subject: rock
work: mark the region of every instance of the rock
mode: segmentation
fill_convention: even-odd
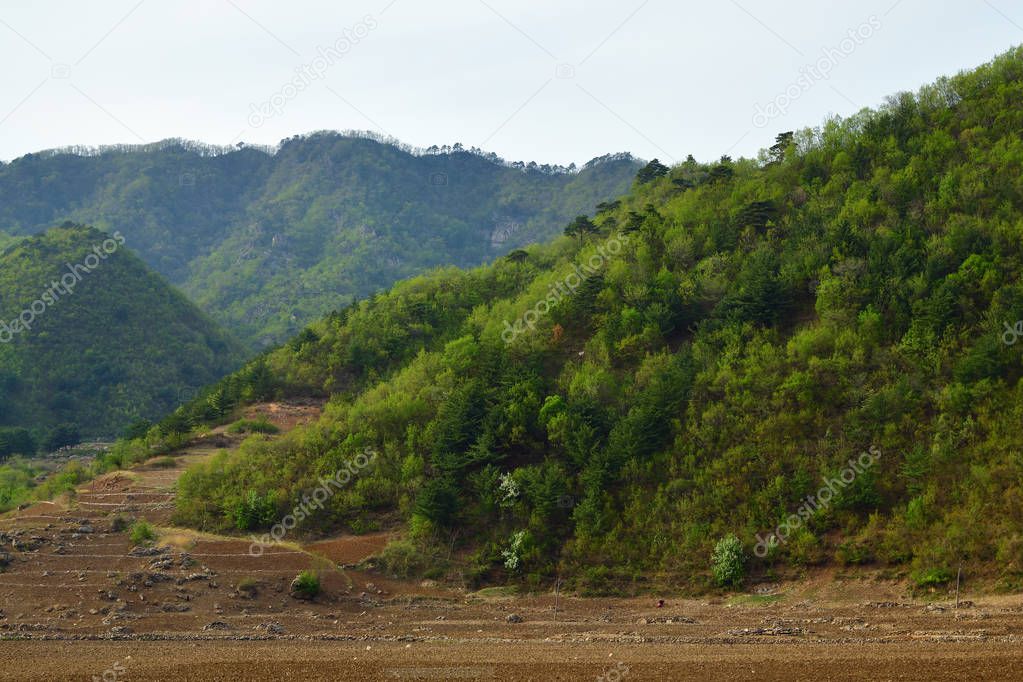
[[[133,630],[129,627],[125,626],[115,626],[110,629],[110,633],[113,635],[128,635],[132,634]]]
[[[177,604],[165,603],[161,606],[161,610],[165,612],[185,612],[189,611],[191,607],[185,604]]]
[[[95,532],[95,530],[93,526],[86,524],[79,527],[77,532],[84,534],[91,534]]]
[[[202,627],[203,631],[222,630],[230,630],[231,626],[225,622],[221,621],[214,621]]]
[[[506,621],[510,623],[521,623],[525,621],[519,614],[512,613],[507,616]]]
[[[759,627],[757,628],[744,628],[740,630],[729,630],[728,634],[732,636],[800,636],[805,634],[804,628],[790,627]]]
[[[270,634],[283,634],[285,631],[283,627],[278,623],[271,621],[269,622],[265,622],[255,626],[255,629],[260,630],[264,630]]]

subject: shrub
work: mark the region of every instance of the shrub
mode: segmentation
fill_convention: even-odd
[[[258,592],[259,582],[256,578],[247,577],[239,580],[236,587],[237,592],[248,598],[253,598]]]
[[[313,599],[320,593],[321,589],[320,581],[318,576],[315,572],[307,570],[300,573],[293,581],[291,585],[291,590],[293,595],[299,598],[308,599]]]
[[[711,557],[712,571],[715,582],[719,587],[734,587],[740,585],[745,577],[746,557],[741,542],[733,533],[721,539],[716,545]]]
[[[836,558],[840,564],[847,565],[857,565],[866,564],[872,561],[874,557],[870,547],[867,543],[853,540],[848,540],[840,545],[836,550]]]
[[[940,587],[947,585],[952,579],[953,575],[951,571],[946,568],[926,568],[913,571],[910,577],[917,589],[926,589]]]
[[[130,523],[130,519],[122,514],[118,514],[111,520],[111,531],[115,533],[121,532],[127,529]]]
[[[814,565],[821,563],[826,559],[825,554],[820,542],[814,534],[804,528],[799,530],[792,539],[788,546],[789,555],[794,564],[803,566]]]
[[[157,537],[154,529],[146,520],[139,520],[133,524],[130,533],[130,539],[133,545],[137,546],[147,544],[154,541]]]
[[[276,496],[271,493],[262,495],[251,489],[246,496],[236,502],[231,508],[231,516],[236,530],[245,531],[264,527],[271,524],[276,516]]]
[[[397,578],[407,578],[421,572],[425,564],[423,552],[412,542],[407,540],[396,540],[388,543],[379,556],[379,561],[383,570]]]

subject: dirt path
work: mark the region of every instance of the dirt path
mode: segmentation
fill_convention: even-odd
[[[42,503],[0,518],[0,549],[12,557],[0,581],[0,679],[43,680],[106,678],[119,680],[326,679],[635,680],[919,680],[1023,680],[1023,597],[967,597],[960,609],[908,600],[901,585],[865,576],[854,578],[821,574],[795,585],[760,586],[753,595],[705,600],[668,599],[660,608],[654,599],[580,599],[562,595],[555,616],[553,595],[502,597],[339,569],[379,551],[392,536],[386,533],[334,538],[304,546],[274,546],[253,557],[247,539],[211,536],[167,527],[174,504],[174,485],[187,464],[211,456],[226,441],[222,432],[177,454],[175,467],[144,466],[107,475],[83,487],[73,504]],[[158,548],[134,551],[124,530],[113,527],[118,514],[144,518],[165,529]],[[307,568],[322,570],[324,594],[313,603],[289,595],[290,579]],[[308,407],[279,404],[261,411],[286,429],[315,417]]]

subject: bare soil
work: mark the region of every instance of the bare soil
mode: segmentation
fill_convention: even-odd
[[[0,577],[0,680],[114,679],[119,680],[459,680],[1023,680],[1023,597],[964,594],[961,606],[910,599],[904,585],[866,572],[848,576],[821,570],[798,582],[754,586],[748,595],[703,599],[657,598],[587,599],[561,594],[555,613],[555,595],[497,596],[344,568],[379,552],[392,536],[386,533],[339,537],[312,543],[274,546],[253,557],[248,538],[213,536],[170,527],[175,483],[187,464],[211,456],[223,442],[224,434],[215,434],[177,453],[175,468],[145,466],[104,476],[83,487],[72,501],[43,503],[0,517],[0,553],[12,557]],[[145,518],[161,529],[158,546],[139,552],[113,523],[117,515]],[[255,409],[286,429],[315,418],[316,406],[279,404]],[[315,601],[300,600],[290,595],[290,581],[305,568],[320,571],[324,592]]]

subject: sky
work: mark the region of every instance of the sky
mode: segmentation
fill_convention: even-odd
[[[621,150],[666,162],[756,155],[778,132],[819,125],[830,115],[848,115],[881,104],[885,97],[979,65],[1023,41],[1023,7],[1008,0],[860,0],[856,2],[741,0],[330,0],[0,0],[0,60],[4,65],[0,95],[0,161],[55,147],[152,142],[175,136],[219,145],[274,144],[284,138],[318,130],[371,130],[418,147],[459,143],[492,151],[507,159],[567,165]]]

